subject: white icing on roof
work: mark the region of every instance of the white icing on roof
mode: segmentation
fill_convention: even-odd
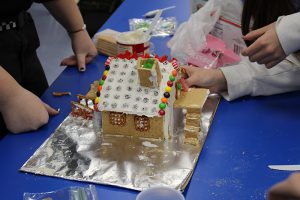
[[[136,68],[137,60],[133,59],[129,60],[116,58],[112,59],[109,65],[110,69],[107,75],[107,77],[102,87],[100,99],[98,106],[99,111],[107,111],[122,112],[127,114],[131,114],[144,115],[149,117],[158,116],[159,106],[162,98],[166,88],[169,77],[174,69],[171,63],[167,62],[162,63],[158,62],[161,70],[162,76],[162,80],[159,88],[152,88],[140,86],[139,81],[138,73]]]

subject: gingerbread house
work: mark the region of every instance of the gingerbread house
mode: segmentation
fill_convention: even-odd
[[[165,139],[169,137],[173,130],[173,104],[175,100],[176,88],[176,84],[178,69],[176,60],[167,61],[166,57],[158,58],[146,56],[142,57],[137,57],[133,55],[125,56],[120,56],[115,58],[109,57],[105,64],[106,69],[103,73],[102,77],[99,82],[95,101],[97,105],[96,108],[101,114],[102,133],[105,134],[133,136],[150,138]]]
[[[147,55],[140,57],[126,53],[115,57],[109,57],[105,63],[105,69],[100,80],[93,83],[90,91],[85,97],[79,94],[77,103],[81,103],[87,107],[94,107],[94,115],[99,116],[94,118],[94,122],[101,127],[101,132],[105,135],[118,135],[133,136],[145,138],[166,139],[170,138],[179,124],[182,124],[185,136],[185,141],[189,143],[197,144],[199,140],[199,133],[201,129],[201,111],[208,95],[208,90],[196,88],[190,89],[184,87],[184,83],[180,76],[181,71],[179,67],[176,58],[168,61],[166,56],[160,57],[151,57]],[[86,112],[78,112],[83,110],[77,106],[73,102],[73,115],[78,116],[78,114],[83,113],[82,117],[86,118]],[[93,106],[89,105],[89,102],[93,102]]]

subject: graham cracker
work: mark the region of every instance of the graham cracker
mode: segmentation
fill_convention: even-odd
[[[209,90],[208,89],[198,88],[190,88],[188,92],[181,91],[181,95],[180,96],[174,103],[174,107],[177,108],[183,108],[187,110],[187,112],[197,113],[201,113],[202,108],[208,96],[209,92]]]
[[[135,124],[134,117],[137,115],[127,114],[126,115],[126,124],[122,126],[114,125],[113,126],[110,122],[109,116],[110,112],[108,111],[102,111],[102,124],[103,134],[112,135],[121,135],[137,137],[149,138],[162,139],[166,139],[164,138],[163,129],[164,117],[149,117],[150,128],[146,131],[138,131],[135,126]]]
[[[188,119],[193,120],[198,120],[199,119],[200,121],[201,115],[202,114],[196,113],[192,113],[188,112],[185,117],[186,117],[187,121]]]
[[[156,59],[154,61],[154,66],[156,71],[157,77],[157,84],[159,88],[162,79],[162,75],[160,70],[159,65]]]
[[[184,132],[184,143],[189,144],[196,146],[199,145],[199,137],[200,127],[186,126],[185,125]]]
[[[151,70],[149,69],[141,68],[136,69],[138,70],[138,74],[140,83],[141,86],[148,87],[153,87],[154,85],[152,81],[150,80],[151,74]]]
[[[187,124],[184,128],[184,133],[185,137],[194,136],[194,135],[198,135],[198,134],[200,131],[201,130],[199,126],[187,126]]]
[[[139,77],[140,85],[142,86],[149,87],[153,87],[158,86],[159,88],[162,79],[162,75],[160,71],[160,69],[158,63],[156,59],[154,59],[154,63],[152,69],[143,68],[142,66],[144,65],[147,59],[139,58],[138,57],[137,64],[137,69]],[[153,83],[151,78],[153,72],[155,72],[157,77],[157,83]]]
[[[95,45],[99,53],[101,53],[105,55],[110,56],[116,57],[118,54],[118,50],[117,52],[118,47],[116,39],[118,34],[120,34],[121,33],[110,29],[105,29],[104,31],[97,33],[95,37],[96,37]]]
[[[191,126],[198,127],[196,126],[200,127],[201,123],[201,122],[200,118],[199,120],[190,120],[186,119],[186,121],[185,125],[187,126]]]
[[[189,144],[195,146],[196,146],[200,145],[199,140],[195,138],[185,138],[184,141],[185,144]]]
[[[90,99],[94,99],[96,98],[96,94],[99,81],[95,81],[91,84],[90,85],[90,89],[86,95],[86,97]]]
[[[198,140],[198,133],[194,132],[186,132],[185,134],[185,138],[197,138]]]

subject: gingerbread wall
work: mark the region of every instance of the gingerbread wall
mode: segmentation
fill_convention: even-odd
[[[124,125],[123,124],[119,125],[113,125],[110,120],[110,112],[106,111],[102,111],[102,126],[103,134],[132,136],[148,138],[151,138],[164,139],[163,129],[164,117],[149,117],[149,129],[145,131],[141,131],[137,130],[137,128],[135,124],[135,116],[137,115],[126,114],[126,121]]]

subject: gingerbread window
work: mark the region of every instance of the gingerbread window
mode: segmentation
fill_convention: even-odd
[[[110,112],[109,117],[110,124],[120,126],[125,126],[126,122],[126,114],[122,113],[114,112]]]
[[[134,119],[135,129],[138,131],[146,131],[150,130],[150,119],[148,117],[144,116],[135,116]]]

